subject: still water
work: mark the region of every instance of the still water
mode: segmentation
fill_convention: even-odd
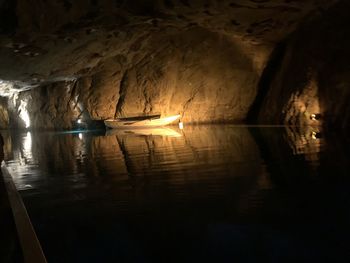
[[[322,138],[311,129],[303,132],[290,128],[264,128],[224,125],[186,127],[182,130],[171,128],[132,131],[66,132],[46,133],[32,132],[13,134],[4,133],[6,162],[23,199],[49,262],[271,262],[350,262],[350,198],[349,155],[348,142],[339,138]]]

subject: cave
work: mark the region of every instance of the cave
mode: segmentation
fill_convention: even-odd
[[[0,262],[198,262],[349,262],[350,228],[349,162],[350,94],[350,1],[343,0],[113,0],[1,0],[0,5],[0,139],[2,160],[0,183],[0,219],[4,235],[1,239]]]

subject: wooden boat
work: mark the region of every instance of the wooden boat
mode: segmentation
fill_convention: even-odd
[[[129,129],[134,128],[146,128],[159,127],[167,125],[171,123],[180,118],[180,115],[175,115],[161,118],[159,114],[155,115],[141,116],[111,119],[108,119],[104,121],[106,127],[111,128],[125,128]]]

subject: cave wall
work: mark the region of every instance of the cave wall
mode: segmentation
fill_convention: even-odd
[[[263,123],[298,125],[304,126],[309,124],[328,128],[347,128],[350,120],[350,81],[350,37],[349,18],[350,3],[346,1],[341,1],[327,11],[314,18],[307,21],[300,26],[298,30],[289,37],[281,64],[274,72],[268,85],[268,91],[263,100],[262,106],[258,115],[258,122]],[[318,120],[312,120],[312,114],[320,114]]]
[[[20,93],[20,99],[29,103],[27,107],[30,116],[32,128],[71,128],[73,123],[78,117],[87,120],[102,120],[119,116],[132,116],[140,114],[160,113],[166,115],[181,114],[184,122],[198,123],[243,121],[256,94],[256,88],[260,73],[246,53],[230,39],[198,27],[194,27],[185,31],[174,29],[165,35],[155,34],[147,36],[148,40],[141,40],[135,44],[134,51],[126,54],[120,54],[100,60],[95,67],[91,68],[88,73],[70,81],[60,81],[42,86]]]
[[[1,97],[0,98],[0,129],[6,129],[9,125],[9,120],[8,105],[7,98]]]
[[[25,123],[16,116],[24,113],[23,104],[27,106],[32,128],[71,128],[78,117],[88,121],[101,120],[118,116],[129,116],[144,113],[181,114],[184,122],[191,123],[226,122],[242,122],[253,105],[260,122],[271,123],[308,124],[310,120],[304,117],[312,112],[321,112],[319,85],[319,72],[311,65],[302,73],[305,62],[298,62],[300,48],[305,55],[300,61],[306,60],[314,53],[311,35],[322,38],[322,31],[315,22],[305,22],[294,36],[284,40],[306,17],[312,18],[316,16],[324,24],[323,17],[333,11],[327,11],[332,5],[341,0],[269,1],[240,0],[236,1],[173,1],[107,0],[95,1],[17,0],[10,4],[0,3],[0,14],[8,14],[1,17],[0,34],[0,82],[13,83],[13,88],[20,92],[17,100],[10,104],[10,127],[24,127]],[[267,61],[272,49],[281,41],[285,41],[285,50],[277,56],[277,60],[283,59],[278,71],[274,71],[271,77],[265,77]],[[265,83],[272,84],[267,93],[257,92]],[[0,90],[0,96],[6,93],[5,84]],[[303,37],[310,42],[305,46]],[[289,75],[290,67],[296,72]],[[260,102],[255,104],[258,95]]]
[[[16,112],[20,112],[19,106],[24,102],[26,105],[30,122],[30,128],[47,129],[61,129],[59,128],[68,129],[73,128],[73,121],[76,120],[80,113],[77,103],[71,97],[75,95],[72,91],[74,85],[70,82],[58,82],[45,86],[36,88],[29,91],[21,92],[17,98],[17,102],[15,106],[17,110]],[[23,122],[17,123],[15,121],[22,118],[18,115],[12,119],[12,126],[16,126],[21,128],[25,128],[25,124]],[[77,110],[74,110],[76,106]]]

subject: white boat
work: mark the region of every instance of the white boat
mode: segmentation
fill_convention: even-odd
[[[149,116],[142,116],[123,118],[112,119],[108,119],[104,121],[106,127],[111,128],[121,128],[125,129],[125,128],[129,129],[138,128],[146,128],[159,127],[167,125],[171,123],[180,118],[180,115],[175,115],[161,118],[160,115],[153,115]]]

